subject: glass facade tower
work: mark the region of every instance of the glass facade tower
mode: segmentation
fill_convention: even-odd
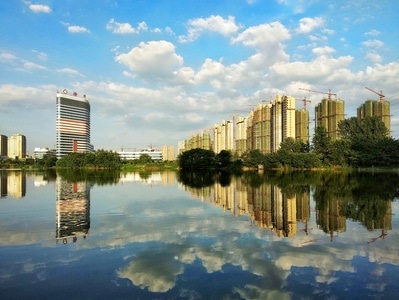
[[[58,159],[65,155],[72,152],[80,152],[84,153],[93,151],[93,147],[90,143],[90,105],[86,97],[78,97],[76,93],[69,95],[67,90],[64,90],[63,93],[57,93],[56,100],[56,155]]]

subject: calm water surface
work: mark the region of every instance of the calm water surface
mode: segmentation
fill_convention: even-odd
[[[213,180],[206,176],[177,176],[173,173],[131,173],[106,176],[94,173],[80,177],[12,171],[1,171],[0,226],[0,299],[363,299],[395,299],[399,293],[399,207],[398,203],[399,179],[398,173],[345,175],[333,174],[259,175],[255,174],[238,177],[220,176]]]

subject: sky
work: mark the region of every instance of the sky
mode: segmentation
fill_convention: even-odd
[[[55,148],[56,92],[65,89],[80,96],[87,95],[91,106],[91,142],[95,148],[109,150],[155,148],[168,144],[177,147],[178,143],[238,115],[245,116],[259,103],[265,103],[279,95],[289,95],[296,98],[296,109],[304,108],[303,98],[307,98],[306,107],[314,124],[314,108],[330,91],[345,102],[345,118],[356,116],[356,108],[369,99],[378,100],[380,91],[391,104],[391,136],[399,139],[399,5],[396,0],[367,1],[291,0],[185,0],[96,0],[47,0],[31,1],[11,0],[0,2],[0,133],[9,136],[19,133],[26,136],[28,154],[32,154],[35,147]]]

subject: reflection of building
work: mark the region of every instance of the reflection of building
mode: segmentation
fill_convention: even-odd
[[[6,182],[7,186],[6,194],[7,194],[11,197],[19,199],[25,197],[26,191],[26,173],[21,171],[8,171],[7,174],[6,172],[7,176]]]
[[[326,204],[324,207],[320,205],[317,209],[317,213],[316,218],[317,224],[320,225],[324,232],[330,234],[332,240],[335,233],[346,232],[346,216],[341,213],[341,209],[344,204],[344,200],[340,199],[337,197],[331,197],[324,200]]]
[[[90,152],[94,149],[90,143],[90,105],[86,97],[78,97],[76,93],[69,95],[67,89],[62,93],[57,93],[56,102],[56,155],[58,159],[69,153],[76,152]]]
[[[0,198],[6,197],[7,195],[7,173],[2,171],[0,171]]]
[[[67,243],[68,238],[72,238],[75,243],[79,235],[85,238],[89,231],[90,225],[90,187],[88,183],[84,182],[76,182],[72,183],[64,181],[61,178],[57,177],[56,184],[56,240],[61,240],[65,243]]]
[[[174,184],[176,181],[176,174],[173,172],[153,172],[149,173],[126,173],[120,174],[120,177],[119,182],[144,182],[148,184],[153,185],[159,184],[166,185]]]

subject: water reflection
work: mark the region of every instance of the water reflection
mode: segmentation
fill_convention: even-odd
[[[0,184],[1,198],[9,196],[15,199],[19,199],[25,197],[26,191],[26,173],[19,171],[11,171],[7,172],[1,171],[0,174]]]
[[[218,175],[204,174],[200,173],[180,174],[179,179],[190,193],[203,201],[219,206],[224,210],[230,210],[235,215],[249,215],[253,223],[256,223],[258,227],[268,229],[279,237],[293,237],[299,230],[309,233],[308,223],[311,217],[310,204],[311,195],[316,204],[315,209],[316,225],[329,235],[331,240],[340,233],[346,231],[346,220],[349,219],[360,222],[370,231],[378,229],[382,231],[381,238],[386,236],[386,230],[392,229],[392,202],[399,194],[399,183],[397,174],[386,174],[314,173],[304,172],[274,173],[262,174],[250,173],[237,177],[232,176],[228,179],[229,186],[217,180]],[[370,185],[370,182],[378,182],[378,187]]]
[[[56,237],[57,243],[60,239],[65,245],[70,239],[75,243],[79,237],[83,237],[85,240],[90,228],[90,184],[84,181],[78,182],[68,182],[59,177],[56,181]]]
[[[305,172],[295,173],[245,173],[241,176],[226,174],[177,174],[168,172],[140,173],[73,172],[57,173],[56,180],[41,173],[27,173],[26,201],[8,201],[9,195],[0,201],[0,299],[28,299],[33,294],[40,298],[50,298],[56,294],[65,299],[99,298],[182,299],[295,299],[367,297],[390,299],[399,292],[399,257],[397,251],[399,243],[399,226],[397,197],[399,188],[398,174],[344,174]]]

